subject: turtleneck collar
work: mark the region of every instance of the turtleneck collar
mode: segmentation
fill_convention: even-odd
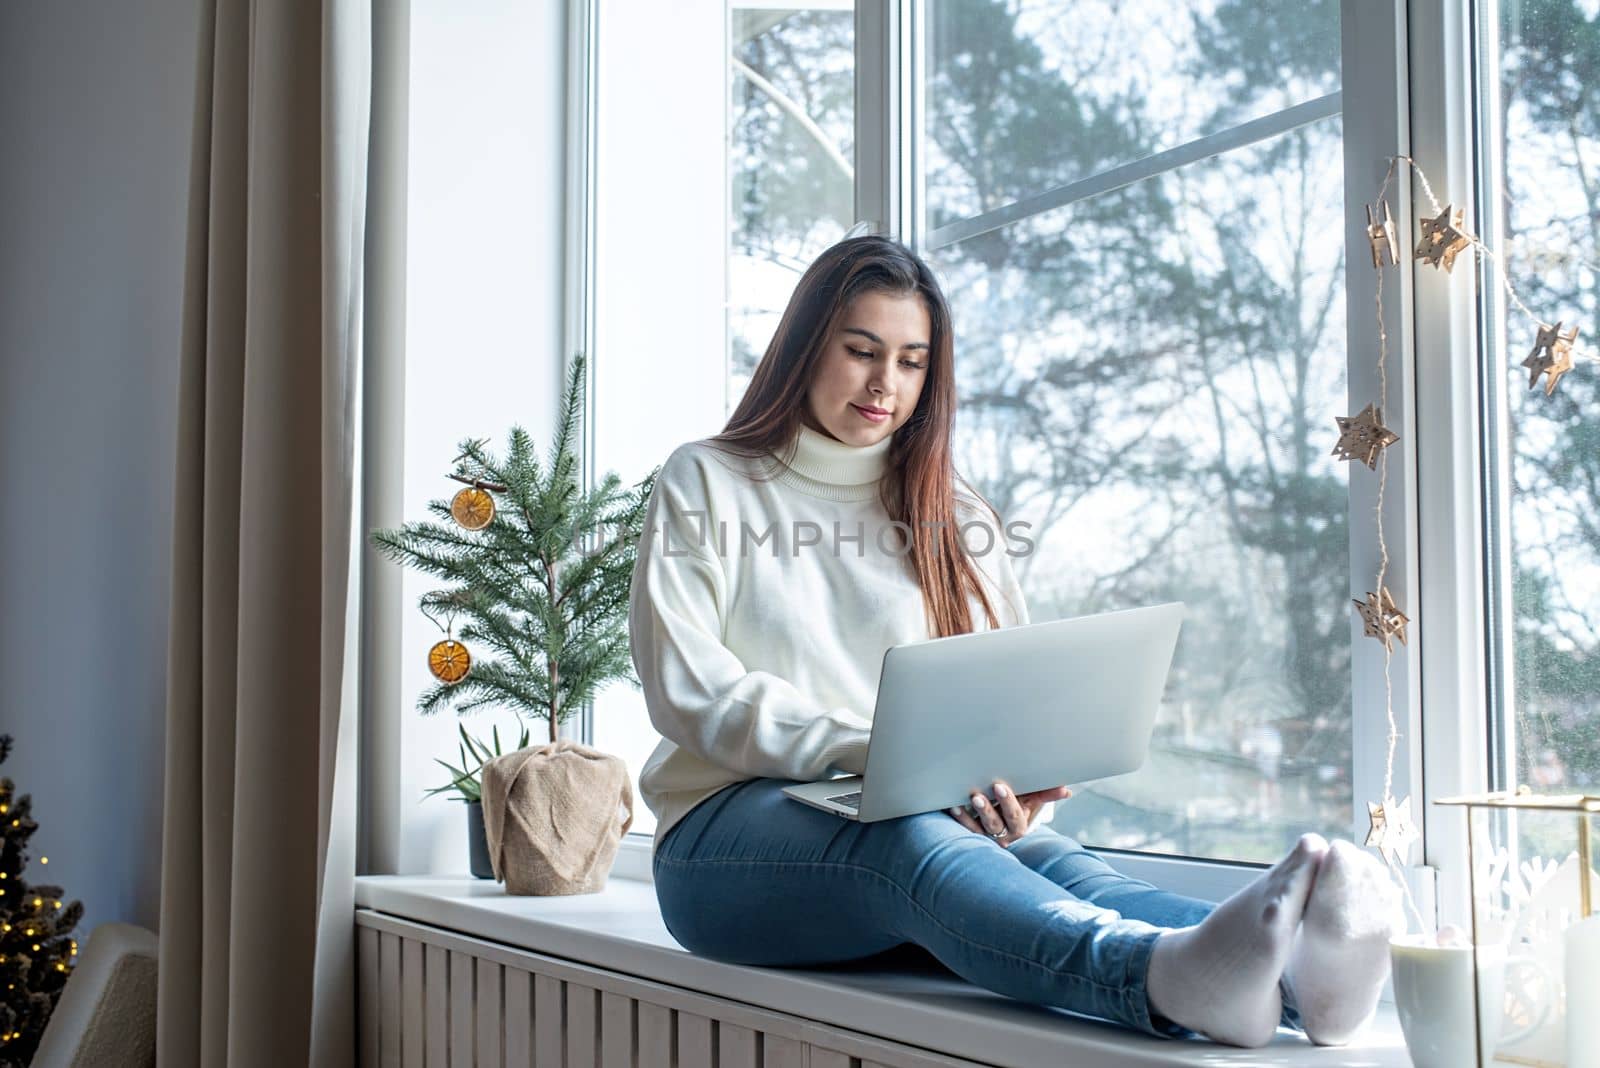
[[[872,445],[858,446],[844,443],[802,424],[790,448],[777,454],[790,470],[807,480],[835,489],[824,495],[841,499],[867,499],[875,494],[876,485],[887,467],[889,450],[892,444],[892,434]]]

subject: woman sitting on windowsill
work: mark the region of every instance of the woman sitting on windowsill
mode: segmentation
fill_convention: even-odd
[[[641,795],[657,818],[652,865],[665,925],[689,951],[735,963],[773,966],[824,965],[915,942],[967,980],[1008,996],[1110,1019],[1155,1035],[1201,1035],[1236,1046],[1263,1046],[1280,1025],[1301,1029],[1317,1044],[1345,1044],[1371,1016],[1385,978],[1398,901],[1380,863],[1350,843],[1307,833],[1279,863],[1218,906],[1125,877],[1039,816],[1072,792],[1066,786],[1016,796],[1000,782],[965,808],[860,824],[787,799],[781,786],[863,771],[881,659],[897,643],[1028,622],[1027,607],[1005,551],[967,551],[960,524],[991,516],[999,546],[998,516],[954,473],[949,446],[956,405],[950,310],[929,267],[897,241],[869,236],[844,239],[805,272],[737,410],[719,436],[678,446],[660,469],[630,591],[631,649],[652,721],[663,738],[640,775]],[[1004,709],[975,709],[974,732]]]

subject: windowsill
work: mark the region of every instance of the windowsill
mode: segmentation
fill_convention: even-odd
[[[1105,1068],[1227,1063],[1231,1066],[1313,1064],[1322,1068],[1405,1068],[1409,1063],[1392,1006],[1385,1006],[1359,1046],[1319,1049],[1298,1034],[1281,1029],[1267,1048],[1243,1050],[1198,1040],[1177,1041],[1144,1035],[1115,1024],[1018,1001],[982,989],[947,973],[909,967],[872,969],[774,969],[731,965],[691,955],[674,940],[663,924],[651,884],[615,873],[599,894],[546,897],[510,896],[500,883],[461,876],[362,876],[357,879],[355,905],[490,940],[987,1064],[1025,1066],[1053,1063],[1089,1063]]]

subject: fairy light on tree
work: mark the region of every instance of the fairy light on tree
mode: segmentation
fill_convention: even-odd
[[[30,885],[23,877],[28,861],[27,843],[39,825],[31,818],[31,794],[16,795],[16,784],[8,777],[0,777],[0,811],[13,817],[0,826],[0,977],[6,988],[0,999],[0,1068],[19,1068],[30,1063],[46,1024],[73,969],[78,944],[71,936],[84,911],[81,901],[73,901],[63,909],[64,888],[52,885]],[[11,735],[0,735],[0,764],[8,758],[13,742]]]

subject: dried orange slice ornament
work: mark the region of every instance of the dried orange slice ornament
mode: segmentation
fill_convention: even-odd
[[[430,648],[428,656],[429,671],[438,679],[448,684],[455,684],[465,678],[470,669],[471,659],[466,647],[453,639],[447,639],[437,643]]]
[[[480,530],[489,525],[495,515],[495,505],[492,495],[487,491],[475,485],[458,491],[451,500],[451,515],[459,525],[468,530]]]

